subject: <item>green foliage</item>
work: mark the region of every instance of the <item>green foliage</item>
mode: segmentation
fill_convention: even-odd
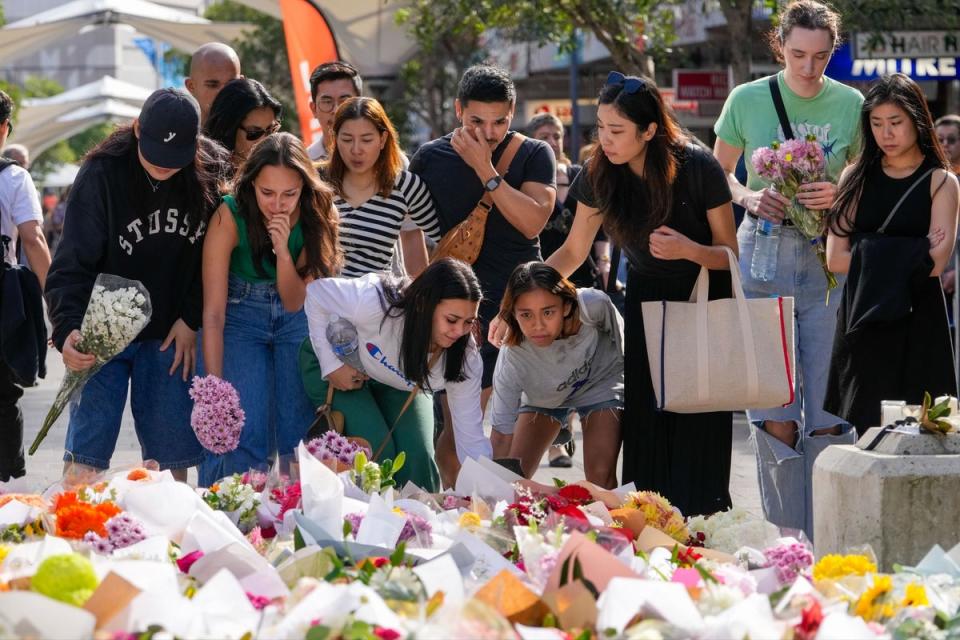
[[[231,43],[240,58],[243,76],[261,81],[274,97],[282,103],[284,115],[282,129],[299,136],[300,129],[282,22],[278,19],[231,0],[222,0],[207,8],[203,16],[213,21],[228,22],[247,22],[254,25],[254,29],[244,33],[243,37]]]
[[[914,30],[925,29],[946,30],[960,28],[960,4],[954,0],[912,0],[906,3],[901,0],[835,0],[832,4],[842,16],[844,31],[868,31],[906,29]]]

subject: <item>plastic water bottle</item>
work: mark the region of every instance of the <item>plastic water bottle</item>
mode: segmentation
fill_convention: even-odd
[[[751,264],[751,275],[753,279],[763,281],[772,281],[776,275],[779,248],[781,233],[781,225],[762,218],[758,220],[755,235],[755,244]]]
[[[355,327],[348,321],[336,315],[331,315],[326,331],[326,337],[333,351],[343,363],[348,365],[364,374],[364,369],[361,363],[359,348],[359,338]]]

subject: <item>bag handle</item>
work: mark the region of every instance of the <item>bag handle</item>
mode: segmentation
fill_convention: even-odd
[[[778,74],[774,74],[769,78],[768,82],[772,99],[786,140],[794,139],[794,133],[787,114],[781,91],[779,85]]]
[[[897,202],[883,223],[878,230],[878,233],[884,233],[887,227],[900,207],[913,190],[925,180],[930,175],[936,170],[936,167],[932,167],[919,177],[906,191]]]
[[[401,409],[387,433],[373,456],[372,460],[378,460],[384,449],[387,443],[392,437],[394,431],[401,418],[406,412],[416,396],[421,390],[421,385],[415,385],[408,395]],[[434,367],[445,350],[441,349],[436,352],[431,358],[428,363],[428,376],[430,371]]]
[[[759,378],[756,349],[748,303],[742,286],[737,259],[730,247],[722,246],[727,255],[731,278],[731,287],[737,308],[745,361],[748,391],[748,400],[752,402],[759,398]],[[709,363],[709,323],[708,310],[709,288],[709,269],[702,267],[689,301],[696,303],[697,335],[697,362],[698,368],[697,393],[699,401],[706,402],[710,396]]]

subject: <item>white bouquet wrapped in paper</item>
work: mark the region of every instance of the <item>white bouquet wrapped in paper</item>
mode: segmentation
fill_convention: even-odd
[[[34,454],[52,426],[72,399],[79,393],[84,385],[108,361],[129,346],[150,320],[152,311],[149,293],[141,282],[107,274],[99,274],[96,280],[80,328],[81,338],[76,345],[77,351],[96,356],[96,364],[84,371],[67,371],[53,404],[49,411],[37,436],[29,450],[30,455]]]

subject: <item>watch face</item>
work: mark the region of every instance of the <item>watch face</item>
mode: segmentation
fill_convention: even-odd
[[[500,184],[501,178],[500,176],[495,176],[486,182],[485,186],[488,191],[492,191]]]

